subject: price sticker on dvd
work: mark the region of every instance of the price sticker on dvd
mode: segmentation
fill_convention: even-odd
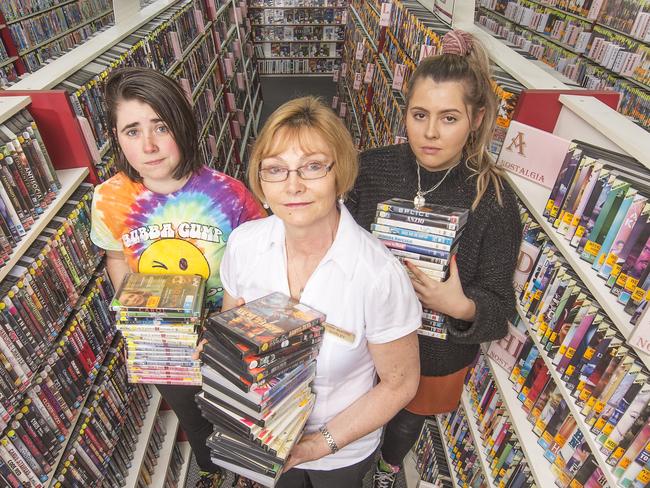
[[[363,60],[364,50],[364,46],[362,41],[361,41],[357,43],[355,54],[355,59],[360,61]]]
[[[363,76],[361,72],[356,72],[355,75],[353,85],[353,89],[358,91],[361,88],[362,84],[362,76]]]
[[[380,19],[379,24],[380,27],[386,27],[390,25],[390,20],[392,9],[392,3],[386,2],[387,3],[382,3]]]
[[[396,90],[401,91],[406,73],[406,69],[407,69],[406,65],[402,64],[396,64],[393,76],[392,90]]]
[[[366,68],[364,78],[364,83],[371,83],[374,75],[375,68],[375,64],[371,62],[366,65]]]

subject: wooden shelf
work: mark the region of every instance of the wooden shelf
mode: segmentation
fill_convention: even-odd
[[[61,170],[57,171],[58,176],[62,186],[54,201],[50,204],[35,222],[27,233],[23,237],[14,250],[10,258],[0,270],[0,281],[4,279],[12,268],[17,263],[24,253],[34,241],[41,233],[50,221],[88,174],[88,168],[73,168],[75,169]],[[14,100],[21,97],[5,97]]]
[[[491,475],[488,463],[482,448],[483,446],[476,422],[476,420],[473,415],[473,409],[470,403],[467,391],[464,390],[461,397],[461,405],[465,412],[465,416],[468,422],[470,435],[472,438],[476,453],[478,457],[489,488],[497,488]]]
[[[155,419],[159,412],[159,408],[162,398],[156,387],[151,387],[152,396],[140,434],[134,451],[134,455],[124,487],[127,488],[135,488],[137,485],[137,479],[143,464],[145,454],[153,428]],[[155,486],[163,486],[162,485],[153,485]]]
[[[8,120],[23,109],[30,105],[31,101],[30,97],[26,96],[19,96],[11,97],[0,97],[0,124]]]
[[[532,329],[521,308],[517,304],[517,309],[522,320],[526,326],[529,334],[540,352],[540,356],[544,361],[553,380],[570,410],[577,424],[589,446],[591,451],[606,477],[607,481],[611,487],[617,486],[618,480],[612,475],[611,468],[606,462],[606,458],[600,451],[601,446],[597,444],[593,436],[590,431],[590,427],[585,424],[584,419],[564,383],[561,379],[550,359],[548,357],[536,334]]]
[[[159,452],[158,462],[152,477],[151,487],[163,487],[167,476],[167,472],[169,467],[174,447],[176,443],[177,432],[179,427],[179,421],[174,412],[170,410],[166,410],[159,413],[165,427],[166,433],[161,450]]]
[[[490,358],[483,354],[489,367],[509,416],[514,430],[518,438],[537,486],[542,487],[552,487],[555,483],[555,478],[550,470],[550,463],[544,456],[544,450],[537,442],[538,438],[532,431],[532,426],[527,419],[527,415],[522,408],[522,404],[517,398],[517,393],[512,388],[512,384],[509,380],[509,375],[497,364]]]
[[[511,173],[506,173],[506,178],[532,215],[562,254],[571,268],[575,271],[584,284],[596,299],[603,310],[626,339],[630,336],[633,327],[630,323],[631,316],[624,312],[623,307],[604,285],[604,281],[598,278],[596,273],[588,262],[582,260],[564,237],[558,234],[550,223],[542,215],[539,209],[544,209],[551,190]],[[639,355],[645,364],[650,368],[650,356],[639,352]]]
[[[178,484],[178,488],[183,488],[186,483],[189,470],[191,464],[192,454],[191,446],[188,441],[184,441],[178,443],[183,459],[183,463],[180,470]]]

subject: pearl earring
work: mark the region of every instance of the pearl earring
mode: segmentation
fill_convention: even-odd
[[[343,195],[340,195],[337,200],[339,204],[339,205],[343,205],[345,201],[345,199]]]
[[[262,205],[264,209],[269,209],[269,206],[267,202],[263,202]]]

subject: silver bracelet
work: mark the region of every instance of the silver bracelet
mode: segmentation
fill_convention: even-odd
[[[322,425],[319,429],[321,433],[325,439],[327,443],[331,453],[332,454],[336,453],[339,449],[334,439],[329,431],[326,426],[327,425]]]

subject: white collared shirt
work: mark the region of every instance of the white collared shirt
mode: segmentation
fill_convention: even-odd
[[[407,335],[418,328],[421,322],[421,307],[405,270],[393,255],[377,240],[355,222],[346,208],[342,204],[339,224],[334,242],[307,282],[301,296],[301,302],[325,314],[329,323],[354,334],[354,342],[350,343],[329,334],[325,334],[317,361],[317,374],[313,386],[317,401],[307,423],[307,432],[316,431],[375,386],[376,371],[367,345],[387,343]],[[275,291],[290,295],[287,273],[284,224],[276,215],[242,224],[231,233],[221,265],[221,280],[226,291],[233,297],[251,301]],[[304,469],[329,470],[350,466],[368,457],[377,447],[380,441],[381,428],[344,447],[336,453],[298,466]]]

